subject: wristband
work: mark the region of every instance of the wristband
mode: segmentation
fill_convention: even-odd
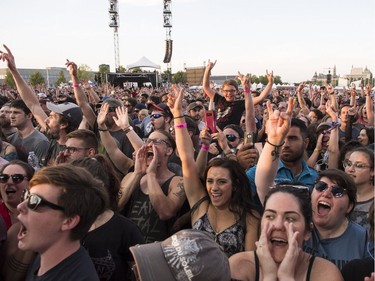
[[[129,126],[123,129],[123,130],[125,134],[126,134],[133,130],[133,127],[131,126]]]
[[[248,90],[244,90],[245,93],[251,93],[251,90],[249,88]]]
[[[202,143],[201,148],[203,151],[208,151],[209,150],[209,146],[208,146],[204,144],[203,145]]]
[[[172,119],[176,119],[183,118],[186,116],[182,115],[180,116],[175,117]]]
[[[102,128],[98,128],[98,131],[103,131],[101,132],[108,131],[108,129],[107,128],[103,129]]]
[[[80,84],[73,84],[74,89],[75,88],[79,88],[80,86]]]
[[[187,128],[187,123],[181,123],[183,124],[178,124],[174,125],[174,128],[180,129],[181,128]]]

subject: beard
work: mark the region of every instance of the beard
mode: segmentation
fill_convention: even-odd
[[[0,117],[0,127],[4,128],[8,128],[11,127],[10,120],[3,117]]]
[[[288,150],[288,155],[284,155],[282,151],[281,154],[280,159],[284,162],[294,162],[298,161],[303,158],[304,152],[304,150],[300,149],[302,150],[300,150],[293,152],[292,152]]]
[[[48,139],[59,139],[60,135],[59,133],[61,132],[58,130],[51,130],[51,129],[47,124],[46,129],[46,135]]]

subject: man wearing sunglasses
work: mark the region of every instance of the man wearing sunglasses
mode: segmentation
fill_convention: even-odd
[[[162,103],[156,104],[153,103],[149,104],[149,109],[151,112],[150,116],[152,128],[153,128],[153,131],[162,130],[168,132],[169,132],[170,126],[171,128],[170,123],[173,118],[173,116],[171,112],[169,107],[166,104]]]
[[[18,218],[21,224],[20,230],[18,234],[18,246],[21,251],[32,251],[39,253],[29,269],[26,280],[99,280],[96,271],[88,254],[80,244],[80,241],[86,234],[98,215],[104,211],[108,203],[108,196],[100,182],[94,179],[91,174],[83,168],[73,166],[69,164],[65,164],[57,166],[44,168],[34,175],[30,183],[30,190],[25,191],[17,208],[19,212]]]

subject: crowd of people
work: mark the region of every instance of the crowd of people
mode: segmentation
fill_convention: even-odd
[[[31,87],[19,74],[11,51],[6,45],[0,52],[0,61],[6,64],[16,84],[16,89],[1,88],[0,104],[0,280],[236,280],[374,280],[374,94],[370,85],[338,94],[330,84],[318,88],[302,82],[294,92],[273,89],[273,73],[267,71],[268,84],[258,91],[251,90],[251,75],[238,72],[238,80],[227,80],[218,89],[209,79],[216,62],[208,61],[203,78],[203,90],[189,91],[185,86],[122,88],[108,85],[94,86],[79,79],[76,62],[66,62],[72,84],[61,88],[48,89],[43,86]]]

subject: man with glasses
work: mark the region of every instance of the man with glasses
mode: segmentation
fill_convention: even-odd
[[[84,129],[79,129],[74,131],[67,134],[66,146],[64,150],[60,153],[56,159],[57,164],[63,163],[70,162],[79,158],[84,157],[91,157],[98,153],[98,140],[94,132]]]
[[[162,130],[158,130],[151,133],[145,144],[136,152],[135,160],[134,171],[127,174],[121,182],[121,196],[119,200],[119,208],[124,215],[129,218],[137,224],[143,234],[146,243],[165,240],[170,234],[171,228],[175,220],[176,215],[185,201],[185,194],[182,177],[175,175],[168,167],[168,160],[174,151],[176,147],[175,141],[169,133]]]
[[[210,81],[210,76],[212,68],[215,66],[216,62],[210,62],[209,59],[204,73],[203,80],[203,86],[204,92],[210,99],[214,101],[215,107],[217,111],[216,125],[222,130],[226,125],[233,124],[240,125],[240,120],[242,115],[245,110],[245,103],[244,99],[238,100],[236,99],[239,93],[238,85],[235,80],[226,80],[222,85],[221,94],[215,93],[215,89],[211,88]],[[268,73],[268,70],[266,74],[268,79],[268,83],[265,88],[259,96],[253,98],[254,105],[259,103],[269,94],[272,89],[273,81],[273,73]],[[251,94],[249,93],[243,93],[246,94]]]
[[[17,208],[19,212],[18,218],[21,225],[18,235],[18,248],[22,251],[32,251],[38,253],[27,274],[26,280],[99,280],[96,271],[88,254],[80,244],[80,240],[85,236],[98,215],[103,213],[108,203],[108,197],[101,182],[93,179],[92,175],[83,168],[73,166],[69,164],[64,164],[57,166],[44,168],[37,172],[30,182],[30,190],[25,191]]]

